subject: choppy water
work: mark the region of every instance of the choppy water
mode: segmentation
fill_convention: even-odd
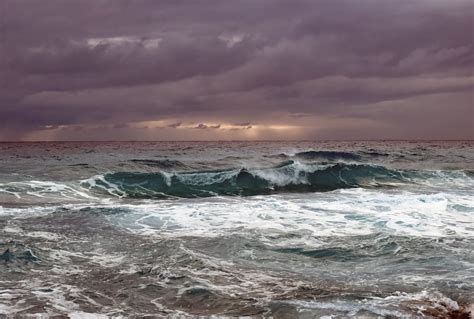
[[[0,316],[34,316],[42,318],[68,315],[73,318],[93,316],[151,317],[234,316],[288,318],[419,318],[469,318],[474,302],[474,142],[220,142],[136,143],[0,143]]]

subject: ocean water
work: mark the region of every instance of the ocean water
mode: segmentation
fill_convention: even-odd
[[[470,318],[474,309],[474,142],[382,142],[208,142],[0,143],[0,317],[143,318],[177,317],[318,318]]]

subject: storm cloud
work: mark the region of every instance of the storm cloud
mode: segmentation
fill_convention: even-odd
[[[234,0],[172,0],[88,0],[74,1],[52,0],[0,0],[0,140],[61,139],[69,140],[86,139],[177,140],[204,139],[474,139],[474,2],[467,0],[359,0]]]

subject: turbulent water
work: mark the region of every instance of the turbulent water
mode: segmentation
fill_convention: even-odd
[[[45,318],[67,316],[72,318],[143,317],[192,317],[197,316],[262,318],[469,318],[474,309],[474,142],[202,142],[118,143],[0,143],[0,316]]]

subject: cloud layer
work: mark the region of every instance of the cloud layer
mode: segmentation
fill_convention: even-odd
[[[474,3],[468,0],[386,0],[336,0],[330,1],[296,0],[172,0],[101,0],[67,1],[0,0],[0,122],[0,140],[58,139],[132,139],[164,140],[185,139],[386,139],[474,139]]]

